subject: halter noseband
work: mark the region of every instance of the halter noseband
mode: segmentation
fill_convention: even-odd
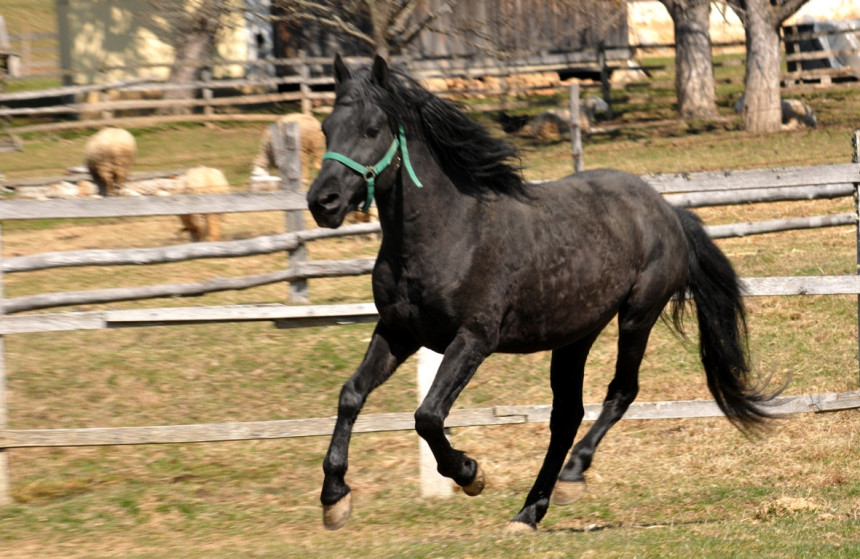
[[[339,153],[328,151],[323,156],[323,160],[330,159],[340,162],[363,177],[367,184],[367,200],[361,211],[367,213],[374,197],[376,177],[386,169],[393,161],[398,149],[401,151],[404,164],[411,179],[418,188],[424,187],[417,177],[411,163],[406,144],[405,133],[403,127],[399,125],[397,134],[384,156],[374,165],[363,165],[346,156]]]

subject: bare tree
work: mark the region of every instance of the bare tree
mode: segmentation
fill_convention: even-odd
[[[357,40],[365,45],[375,54],[388,58],[415,40],[422,30],[426,29],[440,16],[450,12],[452,8],[460,0],[444,0],[436,2],[419,0],[273,0],[272,6],[286,18],[316,23]]]
[[[712,119],[716,117],[715,86],[713,68],[712,47],[709,29],[709,17],[710,5],[709,0],[660,0],[668,10],[673,22],[676,57],[676,94],[678,101],[678,113],[683,118]]]
[[[218,34],[230,25],[230,17],[238,11],[234,2],[219,0],[199,0],[192,2],[185,0],[148,0],[150,11],[148,15],[151,20],[163,22],[160,31],[165,41],[173,46],[175,54],[168,79],[168,83],[185,83],[195,80],[202,68],[202,63],[212,57]],[[186,89],[169,89],[165,92],[164,99],[184,99],[192,96],[194,92]],[[183,112],[182,107],[176,107],[170,112]]]
[[[780,88],[780,49],[779,28],[784,21],[804,5],[809,0],[726,0],[742,21],[745,31],[745,40],[747,53],[743,113],[744,128],[751,132],[762,133],[780,131],[781,121]]]

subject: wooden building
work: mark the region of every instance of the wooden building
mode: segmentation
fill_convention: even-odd
[[[416,40],[399,51],[395,48],[391,53],[409,58],[411,70],[452,74],[468,74],[470,66],[527,67],[560,71],[561,74],[595,70],[596,52],[601,45],[607,46],[606,55],[611,60],[626,60],[631,57],[628,49],[627,6],[623,0],[460,0],[449,14],[444,15],[433,23],[434,31],[424,29]],[[296,21],[286,22],[275,22],[274,56],[286,58],[297,56],[299,52],[315,57],[331,57],[337,52],[352,56],[368,56],[372,54],[371,46],[355,39],[339,36],[317,23]],[[412,17],[420,18],[445,0],[425,0]],[[367,21],[358,23],[361,28],[369,32],[371,24]]]
[[[627,59],[627,6],[624,0],[460,0],[452,11],[434,22],[434,31],[424,30],[415,41],[401,50],[411,61],[410,70],[428,73],[467,74],[471,67],[523,68],[574,73],[582,69],[594,70],[598,45],[620,47],[606,51],[608,59]],[[147,0],[124,0],[120,2],[98,2],[91,0],[57,0],[61,67],[67,85],[103,83],[134,79],[165,80],[174,57],[171,23]],[[260,60],[295,57],[299,54],[329,58],[338,52],[353,56],[373,54],[370,46],[311,22],[279,20],[270,0],[225,0],[236,8],[217,40],[217,58],[225,63],[212,65],[211,72],[214,78],[250,77],[251,72],[275,73],[280,66],[259,64]],[[413,17],[420,18],[430,10],[443,4],[445,0],[424,0]],[[369,20],[358,24],[369,32]],[[317,73],[327,70],[319,66]]]
[[[147,0],[124,0],[120,2],[108,2],[88,0],[57,0],[60,60],[66,86],[113,82],[134,79],[149,79],[160,81],[167,78],[174,58],[172,23]],[[217,78],[246,77],[249,67],[257,67],[246,63],[272,54],[272,30],[268,20],[254,16],[261,10],[269,11],[269,0],[224,0],[235,5],[235,10],[219,35],[216,50],[218,59],[231,62],[211,67],[212,75]]]

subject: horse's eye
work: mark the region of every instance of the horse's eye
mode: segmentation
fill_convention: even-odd
[[[372,139],[376,138],[379,134],[380,132],[380,128],[375,126],[374,126],[367,129],[365,134],[367,138]]]

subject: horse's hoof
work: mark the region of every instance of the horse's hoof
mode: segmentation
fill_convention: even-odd
[[[526,523],[514,520],[509,522],[505,529],[505,533],[513,535],[533,533],[536,531],[536,528]]]
[[[485,478],[484,473],[479,464],[476,461],[476,470],[475,475],[471,483],[462,487],[464,493],[470,496],[476,496],[480,494],[485,487]]]
[[[352,510],[351,493],[348,493],[339,501],[332,505],[323,505],[323,519],[325,528],[329,530],[338,530],[346,524],[350,516]]]
[[[568,505],[580,499],[586,491],[586,483],[583,481],[575,481],[573,482],[557,480],[552,496],[552,503],[558,505]]]

